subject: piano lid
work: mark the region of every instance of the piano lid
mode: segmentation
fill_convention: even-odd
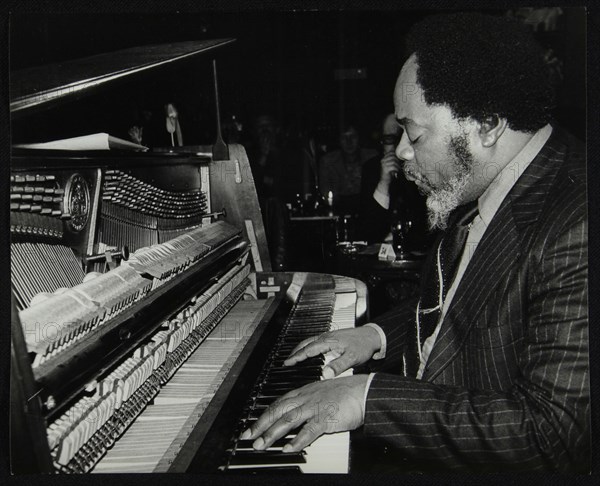
[[[23,69],[10,74],[10,109],[13,114],[30,108],[89,91],[114,80],[210,52],[232,43],[235,39],[208,40],[190,41],[156,45],[133,47],[109,53],[37,67]]]

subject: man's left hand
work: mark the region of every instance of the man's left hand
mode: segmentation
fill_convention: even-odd
[[[352,430],[361,426],[364,421],[364,396],[368,375],[356,375],[312,383],[284,395],[270,405],[253,426],[245,431],[240,438],[244,440],[255,439],[253,447],[258,450],[263,450],[269,447],[278,439],[287,435],[290,431],[302,426],[298,434],[282,448],[283,452],[296,452],[302,450],[323,434]]]

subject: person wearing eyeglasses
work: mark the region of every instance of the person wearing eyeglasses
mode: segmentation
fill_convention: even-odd
[[[432,238],[427,229],[427,221],[425,197],[419,194],[417,187],[406,180],[402,173],[402,163],[395,154],[395,149],[399,142],[402,135],[402,129],[393,113],[385,117],[382,124],[381,147],[381,153],[364,164],[361,183],[361,199],[358,228],[359,238],[370,243],[379,243],[391,240],[390,228],[396,218],[408,219],[413,223],[411,244],[416,248],[425,250]]]

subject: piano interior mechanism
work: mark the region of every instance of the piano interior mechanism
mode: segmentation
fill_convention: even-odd
[[[178,146],[176,151],[129,152],[114,150],[95,152],[13,149],[10,174],[12,292],[11,403],[11,465],[14,473],[201,472],[238,471],[348,472],[348,433],[322,437],[300,454],[282,454],[280,442],[268,451],[254,452],[250,444],[237,439],[243,430],[273,400],[290,389],[319,379],[323,358],[314,358],[292,369],[282,369],[282,361],[298,341],[332,328],[350,327],[366,318],[366,289],[362,283],[348,278],[322,274],[271,272],[257,197],[244,148],[239,145]],[[133,80],[147,72],[182,60],[212,63],[217,101],[215,53],[232,39],[181,43],[127,50],[86,60],[63,63],[52,76],[41,68],[11,73],[11,109],[14,117],[24,117],[43,106],[44,110],[66,99],[86,95],[129,75]]]

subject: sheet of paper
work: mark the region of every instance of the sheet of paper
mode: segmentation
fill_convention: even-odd
[[[147,147],[125,140],[114,137],[106,133],[98,133],[94,134],[59,140],[39,143],[19,144],[12,145],[15,147],[20,148],[46,150],[75,150],[79,151],[108,150],[115,149],[139,151],[147,151]]]

